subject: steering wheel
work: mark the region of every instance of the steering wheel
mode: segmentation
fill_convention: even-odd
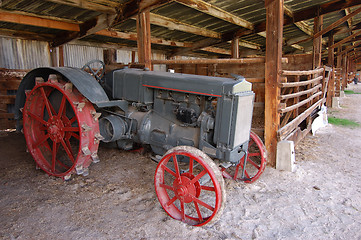
[[[103,76],[105,72],[105,65],[103,61],[99,60],[92,60],[88,62],[82,67],[82,69],[90,74],[99,82]],[[93,69],[97,69],[96,71]]]

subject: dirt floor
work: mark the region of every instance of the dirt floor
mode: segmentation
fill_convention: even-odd
[[[239,183],[229,180],[225,180],[227,196],[226,206],[220,219],[210,226],[192,227],[170,218],[161,207],[154,191],[153,180],[156,164],[147,157],[131,152],[126,152],[113,149],[101,148],[99,154],[101,162],[91,166],[89,177],[77,176],[66,182],[61,179],[47,176],[43,171],[35,169],[35,164],[29,153],[26,153],[25,140],[21,134],[4,132],[0,132],[0,239],[288,239],[361,239],[361,176],[360,171],[361,141],[361,128],[348,128],[329,125],[317,131],[315,136],[310,135],[296,147],[296,172],[283,172],[268,167],[257,182],[250,184]],[[361,110],[361,95],[352,94],[340,99],[341,108],[329,110],[329,114],[360,122]],[[350,85],[348,89],[361,93],[361,85]]]

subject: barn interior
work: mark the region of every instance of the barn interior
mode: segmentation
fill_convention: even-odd
[[[18,122],[16,115],[16,94],[23,77],[33,69],[43,67],[67,67],[81,68],[94,59],[104,62],[104,71],[107,72],[124,67],[146,69],[157,72],[173,72],[205,76],[233,78],[240,75],[252,84],[252,90],[255,94],[252,124],[252,131],[262,139],[267,153],[267,166],[276,167],[281,151],[287,152],[286,161],[293,161],[294,149],[311,130],[313,121],[318,115],[323,106],[331,109],[337,107],[339,98],[343,96],[348,84],[358,77],[361,69],[360,39],[361,33],[361,0],[314,0],[310,1],[294,0],[245,0],[239,1],[225,0],[32,0],[0,0],[0,130],[15,129]]]

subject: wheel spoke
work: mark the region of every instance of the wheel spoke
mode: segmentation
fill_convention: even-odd
[[[75,115],[71,120],[70,118],[70,124],[71,124],[76,121],[76,120],[77,119]]]
[[[40,117],[29,111],[28,113],[31,118],[37,121],[45,126],[47,125],[47,122]]]
[[[43,99],[48,113],[51,118],[53,115],[53,111],[51,106],[49,105],[51,105],[46,95],[45,91],[43,87],[40,88]]]
[[[70,132],[70,138],[72,136],[77,139],[80,140],[80,136],[74,133],[75,132]]]
[[[175,196],[167,202],[166,205],[169,206],[174,203],[177,199],[177,197]]]
[[[64,126],[63,131],[70,132],[79,132],[79,127],[65,127]]]
[[[74,156],[71,146],[69,139],[66,139],[65,142],[68,147],[69,151],[70,151],[72,156]]]
[[[163,165],[162,168],[169,173],[175,177],[177,177],[176,173],[169,169],[167,166]]]
[[[185,215],[184,202],[181,200],[180,199],[181,211],[182,220],[185,221]]]
[[[249,146],[248,144],[248,149],[256,142],[251,138],[250,137]]]
[[[208,209],[212,211],[214,211],[215,208],[206,203],[195,197],[193,197],[193,201],[197,202],[198,203]]]
[[[195,183],[196,182],[202,177],[206,174],[208,173],[206,172],[208,171],[204,170],[200,173],[194,178],[185,185],[188,186],[189,186]]]
[[[214,187],[206,186],[201,186],[201,188],[202,190],[213,191],[215,192],[215,188]]]
[[[250,153],[249,152],[248,157],[261,156],[261,153],[259,152],[255,153]]]
[[[70,150],[64,141],[64,139],[61,139],[61,143],[68,156],[73,163],[75,162],[74,157],[72,154],[71,150]]]
[[[257,164],[249,158],[247,158],[247,162],[254,166],[255,168],[260,169],[260,166],[257,165],[259,164]]]
[[[58,119],[60,119],[63,114],[65,107],[66,102],[66,98],[65,95],[63,95],[59,109],[58,114]]]
[[[33,145],[34,150],[36,147],[37,149],[39,145],[46,141],[49,137],[49,133],[47,134],[36,143]]]
[[[162,187],[166,189],[170,190],[174,192],[175,191],[173,187],[163,184],[160,184],[160,187]]]
[[[194,204],[198,215],[198,219],[201,223],[203,220],[199,207],[198,203],[194,201]]]
[[[189,173],[193,174],[193,165],[194,161],[193,163],[193,158],[190,158],[189,165]]]
[[[181,181],[181,178],[179,168],[177,158],[175,154],[172,158],[173,160],[174,165],[176,172],[176,178]]]

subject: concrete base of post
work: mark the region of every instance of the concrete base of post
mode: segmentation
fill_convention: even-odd
[[[295,170],[295,159],[294,142],[292,141],[284,141],[286,140],[278,142],[277,147],[276,167],[276,169],[285,171],[294,172]]]
[[[332,100],[332,108],[340,108],[339,101],[339,97],[333,97]]]

